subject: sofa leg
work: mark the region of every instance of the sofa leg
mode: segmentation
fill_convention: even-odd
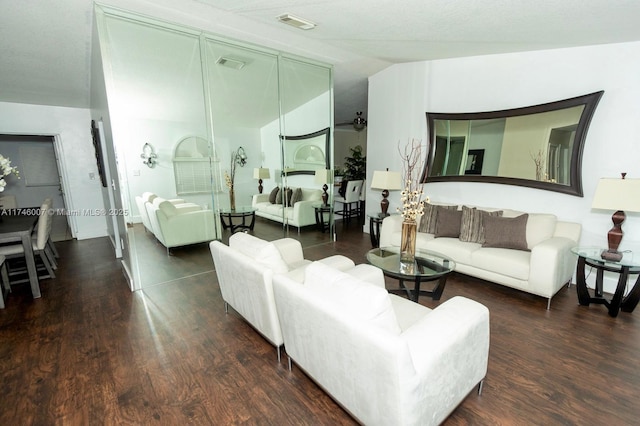
[[[277,354],[277,358],[279,364],[281,361],[281,346],[277,346],[276,348]]]
[[[484,379],[483,379],[479,382],[478,387],[478,395],[481,395],[482,394]]]
[[[548,299],[547,308],[547,310],[550,310],[551,298],[550,296]]]
[[[226,301],[224,302],[225,314],[228,314],[228,303]]]
[[[292,370],[292,361],[290,356],[287,356],[288,360],[288,368],[291,373]]]

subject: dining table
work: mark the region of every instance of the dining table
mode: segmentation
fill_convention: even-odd
[[[7,214],[7,210],[0,210],[0,244],[19,243],[23,246],[29,281],[33,298],[40,298],[41,294],[32,243],[32,234],[39,218],[37,214],[30,215],[28,214]]]

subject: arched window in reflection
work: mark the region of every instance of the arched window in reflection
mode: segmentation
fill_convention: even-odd
[[[181,195],[211,192],[212,187],[211,182],[211,171],[209,153],[209,145],[206,139],[195,136],[191,136],[180,140],[175,148],[173,162],[177,194]]]

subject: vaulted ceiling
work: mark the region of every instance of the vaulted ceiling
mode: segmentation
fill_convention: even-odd
[[[104,0],[104,4],[203,29],[225,36],[308,57],[333,64],[335,71],[335,119],[337,123],[352,120],[356,111],[367,110],[367,77],[395,63],[622,42],[640,40],[640,0],[363,0],[359,1],[339,0]],[[78,107],[89,107],[93,0],[0,0],[0,101]],[[318,25],[312,30],[301,30],[278,22],[275,17],[287,13],[309,20]]]

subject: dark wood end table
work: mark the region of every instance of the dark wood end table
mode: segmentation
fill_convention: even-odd
[[[223,229],[230,228],[232,234],[240,230],[253,230],[255,222],[255,213],[256,209],[251,207],[239,207],[233,210],[229,209],[222,209],[219,211],[221,222]],[[241,223],[233,223],[233,218],[241,218]],[[225,223],[225,217],[227,221]]]
[[[608,309],[609,316],[616,317],[621,309],[624,312],[633,312],[640,299],[640,261],[634,261],[633,252],[627,252],[619,262],[613,262],[602,259],[601,253],[607,249],[592,247],[575,247],[571,251],[578,256],[576,275],[577,292],[580,306],[588,306],[592,303],[597,304],[604,304]],[[617,273],[619,277],[615,293],[610,300],[604,297],[603,288],[603,279],[605,271]],[[587,266],[597,268],[594,295],[591,295],[587,286],[585,270]],[[635,284],[625,297],[625,292],[627,281],[630,275],[638,275]]]

